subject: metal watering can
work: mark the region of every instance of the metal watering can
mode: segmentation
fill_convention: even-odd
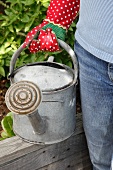
[[[20,67],[14,70],[15,64],[18,57],[23,49],[22,46],[16,51],[12,57],[10,65],[10,77],[11,85],[7,92],[5,96],[6,105],[14,114],[13,125],[13,129],[16,135],[22,138],[22,139],[31,143],[42,144],[51,144],[55,143],[60,142],[68,138],[74,133],[76,122],[76,87],[78,71],[77,62],[75,54],[73,50],[66,43],[61,40],[58,40],[61,47],[62,47],[70,54],[73,64],[73,69],[63,64],[61,64],[51,61],[47,61],[30,64]]]

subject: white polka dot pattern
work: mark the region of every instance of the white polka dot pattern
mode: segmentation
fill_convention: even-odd
[[[79,8],[80,0],[51,0],[49,7],[47,11],[47,15],[46,20],[51,21],[49,22],[54,22],[54,24],[56,24],[60,25],[64,28],[68,29],[76,17],[79,10]]]
[[[47,24],[48,24],[48,21],[44,21],[43,23],[38,26],[34,27],[27,35],[23,45],[23,49],[24,48],[29,44],[30,44],[30,43],[34,38],[37,34],[40,29]]]
[[[38,26],[34,28],[28,33],[24,43],[23,46],[24,49],[28,44],[30,44],[29,48],[30,52],[34,53],[38,51],[55,51],[60,50],[58,45],[56,36],[55,35],[52,31],[52,29],[41,30],[41,28],[42,28],[49,23],[52,23],[59,26],[59,27],[63,27],[64,29],[68,30],[70,26],[76,17],[79,10],[79,8],[80,0],[51,0],[49,7],[48,7],[46,19],[43,22],[43,23]],[[36,36],[39,31],[40,31],[39,35],[38,40],[33,40]]]
[[[56,37],[54,33],[53,33],[51,28],[47,28],[46,30],[40,30],[40,34],[39,35],[38,40],[32,40],[31,45],[30,43],[29,49],[31,53],[36,53],[38,51],[52,51],[50,52],[59,51],[60,49],[58,43],[56,39]]]

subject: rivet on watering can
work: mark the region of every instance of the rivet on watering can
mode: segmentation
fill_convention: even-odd
[[[33,83],[29,81],[21,81],[17,83],[14,83],[7,91],[5,97],[6,104],[9,110],[11,110],[13,113],[23,115],[27,115],[35,133],[42,134],[45,132],[45,125],[44,121],[39,114],[37,108],[39,105],[41,101],[41,92],[38,86]]]

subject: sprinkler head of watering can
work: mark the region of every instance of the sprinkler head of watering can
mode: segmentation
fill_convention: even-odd
[[[22,81],[15,83],[11,85],[9,89],[7,91],[5,97],[6,104],[9,110],[11,110],[13,113],[18,114],[22,114],[22,115],[26,114],[30,114],[34,112],[34,111],[38,109],[37,108],[39,105],[41,101],[41,92],[38,86],[33,83],[29,81]]]
[[[15,114],[23,115],[27,115],[30,122],[33,128],[35,133],[41,134],[45,132],[45,126],[43,121],[41,117],[38,112],[38,109],[37,109],[41,101],[41,91],[39,87],[35,84],[29,81],[22,81],[15,83],[11,85],[9,89],[7,91],[5,97],[6,104],[9,110],[13,112]]]

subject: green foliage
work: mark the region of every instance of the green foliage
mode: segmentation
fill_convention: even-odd
[[[13,116],[12,112],[10,112],[2,119],[1,123],[3,130],[1,134],[2,139],[1,137],[0,140],[2,140],[16,135],[14,134],[13,129]]]
[[[1,3],[5,8],[4,14],[0,14],[0,78],[2,77],[6,77],[8,73],[7,68],[8,66],[9,68],[11,58],[13,54],[20,46],[24,41],[27,34],[32,28],[40,24],[45,17],[46,15],[46,11],[48,7],[50,0],[5,0],[5,4],[1,1],[0,0]],[[48,56],[49,58],[49,53],[45,52],[39,52],[35,54],[30,54],[27,48],[21,54],[17,62],[17,66],[20,66],[26,63],[30,63],[40,61],[47,60]],[[61,53],[55,53],[55,61],[70,65],[70,58],[67,53],[66,53],[63,49]],[[66,42],[72,47],[73,47],[75,26],[76,26],[75,21],[70,28],[66,37]]]

